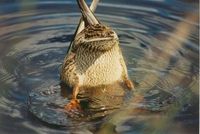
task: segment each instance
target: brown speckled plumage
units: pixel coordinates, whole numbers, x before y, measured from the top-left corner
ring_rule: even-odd
[[[79,87],[89,87],[87,88],[103,85],[111,85],[116,82],[125,83],[129,89],[133,88],[133,84],[128,78],[127,70],[119,44],[119,40],[117,34],[111,28],[99,23],[99,22],[93,14],[88,8],[84,1],[85,0],[78,0],[79,5],[82,11],[83,17],[84,15],[85,28],[76,35],[70,50],[64,60],[62,67],[61,76],[61,80],[73,88],[73,99],[76,101],[72,101],[69,105],[67,105],[66,109],[71,109],[72,105],[77,103],[76,97],[79,91]]]
[[[115,32],[110,28],[106,26],[101,25],[97,24],[99,25],[89,26],[82,31],[82,32],[78,34],[75,40],[71,51],[69,55],[65,58],[64,63],[62,68],[61,79],[66,83],[73,87],[78,83],[81,86],[98,86],[102,84],[111,84],[117,81],[122,81],[126,78],[128,78],[127,74],[127,70],[124,61],[121,51],[119,47],[119,41]],[[95,41],[89,41],[90,39],[101,39]],[[107,38],[109,37],[111,39],[100,40],[103,38]]]

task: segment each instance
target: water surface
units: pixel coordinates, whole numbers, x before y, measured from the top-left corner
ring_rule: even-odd
[[[47,0],[41,1],[37,0],[31,1],[8,1],[0,2],[0,112],[0,132],[4,134],[16,132],[16,134],[39,133],[56,133],[61,134],[72,133],[105,133],[142,134],[146,133],[165,134],[198,134],[199,118],[198,110],[199,102],[199,63],[199,32],[198,34],[199,25],[195,17],[198,13],[198,9],[196,1],[168,0],[135,0],[130,2],[130,0],[102,0],[97,9],[96,14],[101,21],[110,26],[116,31],[119,36],[122,50],[128,69],[129,76],[137,85],[134,93],[128,92],[124,98],[120,92],[114,93],[118,87],[112,87],[114,95],[109,95],[104,101],[96,99],[101,97],[100,92],[96,93],[94,101],[99,107],[93,106],[92,112],[87,113],[87,118],[79,120],[71,119],[63,112],[62,108],[69,100],[60,93],[61,88],[59,76],[60,68],[79,20],[80,14],[76,1],[70,0],[59,0],[55,1]],[[144,96],[144,100],[140,101],[136,99],[138,95]]]

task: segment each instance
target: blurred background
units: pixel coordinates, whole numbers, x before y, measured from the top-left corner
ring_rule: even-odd
[[[121,106],[111,114],[107,115],[107,108],[103,112],[97,110],[96,113],[90,113],[93,120],[87,121],[76,121],[68,118],[58,107],[63,105],[68,100],[60,95],[60,84],[59,74],[60,68],[76,28],[81,14],[75,0],[2,0],[0,2],[0,134],[7,134],[13,133],[20,134],[38,134],[49,133],[66,134],[70,133],[87,134],[95,133],[106,134],[183,134],[198,134],[199,130],[199,4],[198,0],[101,0],[97,7],[95,14],[101,22],[112,27],[117,33],[119,37],[123,54],[126,61],[130,78],[137,84],[134,95],[125,97],[125,104]],[[51,94],[41,94],[39,93],[50,90],[56,91]],[[136,96],[142,96],[145,98],[138,101]],[[107,101],[112,104],[113,99]],[[115,107],[114,104],[109,107]],[[99,119],[100,116],[105,118]]]

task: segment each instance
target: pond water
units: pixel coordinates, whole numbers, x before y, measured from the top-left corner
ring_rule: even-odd
[[[33,134],[37,133],[46,134],[66,134],[70,133],[87,134],[95,133],[104,134],[113,134],[111,133],[127,134],[197,134],[199,125],[199,43],[198,2],[195,0],[136,0],[132,1],[128,0],[102,0],[99,4],[95,13],[100,21],[110,26],[116,31],[119,36],[122,50],[128,69],[129,76],[136,84],[136,88],[134,92],[127,91],[125,96],[121,96],[121,88],[119,92],[115,92],[118,87],[111,87],[111,92],[115,95],[109,94],[101,94],[98,89],[92,101],[98,106],[92,105],[91,109],[87,111],[83,117],[78,119],[72,118],[65,113],[62,108],[69,101],[61,91],[62,85],[60,85],[60,68],[81,15],[75,0],[34,0],[30,1],[20,0],[7,0],[0,2],[0,134],[7,134],[11,133],[20,134]],[[143,99],[139,100],[138,96],[142,96]]]

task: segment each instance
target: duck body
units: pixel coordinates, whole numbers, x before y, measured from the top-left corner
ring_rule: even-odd
[[[90,26],[86,28],[80,33],[78,34],[71,51],[66,57],[62,69],[61,76],[61,80],[70,86],[73,87],[77,85],[87,87],[92,87],[111,84],[117,82],[122,82],[128,78],[127,70],[119,44],[119,40],[116,33],[110,28],[106,26],[97,24],[97,25]]]
[[[119,46],[119,40],[117,35],[113,29],[100,23],[96,17],[86,4],[84,0],[77,0],[80,9],[82,13],[82,18],[80,22],[84,23],[84,26],[80,23],[75,35],[74,39],[71,44],[69,50],[62,66],[61,75],[61,81],[70,86],[73,90],[72,98],[70,102],[64,107],[68,111],[72,111],[80,108],[79,104],[79,100],[77,98],[80,88],[84,87],[86,89],[91,89],[91,87],[96,87],[115,84],[117,85],[123,83],[130,89],[133,89],[134,86],[132,82],[128,79],[127,68],[122,55],[121,50]],[[98,3],[97,1],[93,0],[93,3]]]

